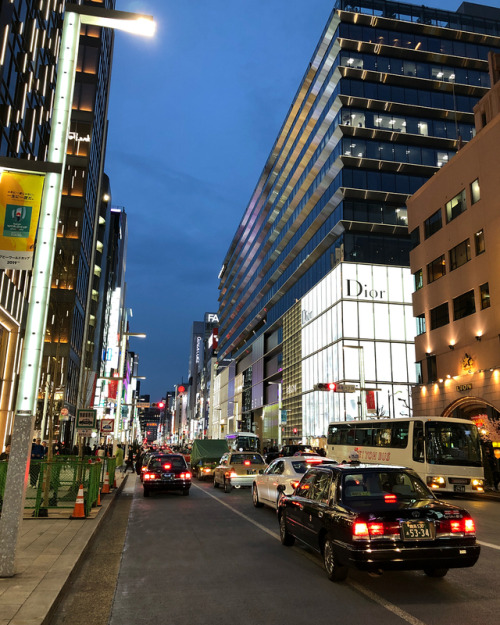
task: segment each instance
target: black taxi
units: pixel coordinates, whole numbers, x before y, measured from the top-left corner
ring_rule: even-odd
[[[470,514],[464,508],[438,500],[415,472],[403,467],[354,463],[343,465],[323,465],[310,469],[303,477],[292,495],[281,494],[277,511],[282,545],[291,546],[297,539],[321,554],[329,580],[340,581],[347,577],[349,566],[372,572],[387,570],[422,570],[430,577],[444,577],[450,568],[469,567],[475,565],[481,549],[476,543],[475,524]]]

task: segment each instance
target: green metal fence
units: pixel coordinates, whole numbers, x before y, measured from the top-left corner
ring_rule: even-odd
[[[26,491],[25,510],[33,509],[32,517],[44,517],[49,516],[51,511],[67,509],[68,517],[74,508],[80,485],[83,485],[85,517],[89,515],[91,508],[97,505],[99,494],[99,489],[104,482],[106,471],[109,475],[109,485],[113,488],[115,478],[116,458],[97,459],[95,456],[87,457],[82,460],[74,456],[54,456],[50,463],[45,460],[30,460],[29,482]],[[0,461],[0,512],[5,489],[8,461]]]

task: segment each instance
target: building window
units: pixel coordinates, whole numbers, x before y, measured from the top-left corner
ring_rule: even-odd
[[[413,249],[419,245],[420,243],[420,234],[419,227],[417,227],[410,233],[411,243],[411,249]]]
[[[442,222],[441,209],[437,211],[427,219],[425,220],[424,225],[425,239],[427,239],[433,234],[437,231],[442,228]]]
[[[483,229],[482,229],[477,232],[476,232],[474,237],[475,239],[475,249],[476,255],[480,255],[480,254],[484,253],[485,249],[484,233]]]
[[[447,302],[435,308],[430,310],[430,325],[432,331],[449,323],[449,311],[448,304]]]
[[[427,265],[427,279],[429,284],[446,274],[446,270],[445,259],[444,254]]]
[[[470,239],[465,240],[450,250],[449,254],[450,266],[450,271],[451,271],[463,265],[471,259],[470,244]]]
[[[428,382],[432,382],[437,380],[437,372],[436,355],[427,355],[426,361],[427,367],[427,376]]]
[[[475,308],[474,289],[453,299],[454,320],[460,319],[470,315],[476,312]]]
[[[422,314],[417,316],[416,319],[416,334],[417,336],[425,333],[426,332],[426,328],[425,313]]]
[[[415,291],[421,289],[423,286],[423,273],[421,268],[420,270],[419,270],[412,275],[414,275],[414,279]]]
[[[480,200],[480,191],[479,180],[477,179],[471,183],[471,204],[475,204],[476,202]]]
[[[481,309],[485,309],[490,307],[489,283],[485,283],[481,285],[480,286],[480,293]]]
[[[451,221],[457,217],[466,210],[466,203],[465,190],[463,190],[448,202],[446,204],[446,213],[447,223],[451,222]]]
[[[417,383],[421,384],[423,383],[422,368],[422,361],[418,361],[415,363],[416,379]]]

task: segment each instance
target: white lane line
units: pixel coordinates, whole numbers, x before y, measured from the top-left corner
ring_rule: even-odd
[[[478,544],[482,546],[488,547],[493,549],[500,550],[500,546],[498,545],[493,544],[481,541],[477,541],[477,545]]]
[[[411,625],[427,625],[426,623],[406,612],[377,594],[369,590],[360,584],[352,580],[347,580],[346,583],[376,603],[394,614]],[[270,530],[234,508],[206,490],[194,484],[191,484],[206,494],[214,499],[219,503],[274,538],[280,540],[279,534]],[[303,553],[310,560],[319,566],[319,559],[309,554]]]

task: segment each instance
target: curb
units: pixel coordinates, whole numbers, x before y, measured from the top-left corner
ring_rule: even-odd
[[[91,533],[85,546],[79,555],[71,571],[63,584],[59,590],[51,606],[41,621],[41,625],[49,625],[54,613],[58,606],[63,595],[71,584],[72,580],[77,573],[91,546],[96,537],[101,524],[106,517],[109,510],[111,510],[116,500],[116,496],[120,494],[129,476],[125,475],[119,486],[110,493],[112,496],[106,503],[106,495],[101,502],[101,507],[100,512],[97,517],[87,520],[95,521],[95,525]]]

